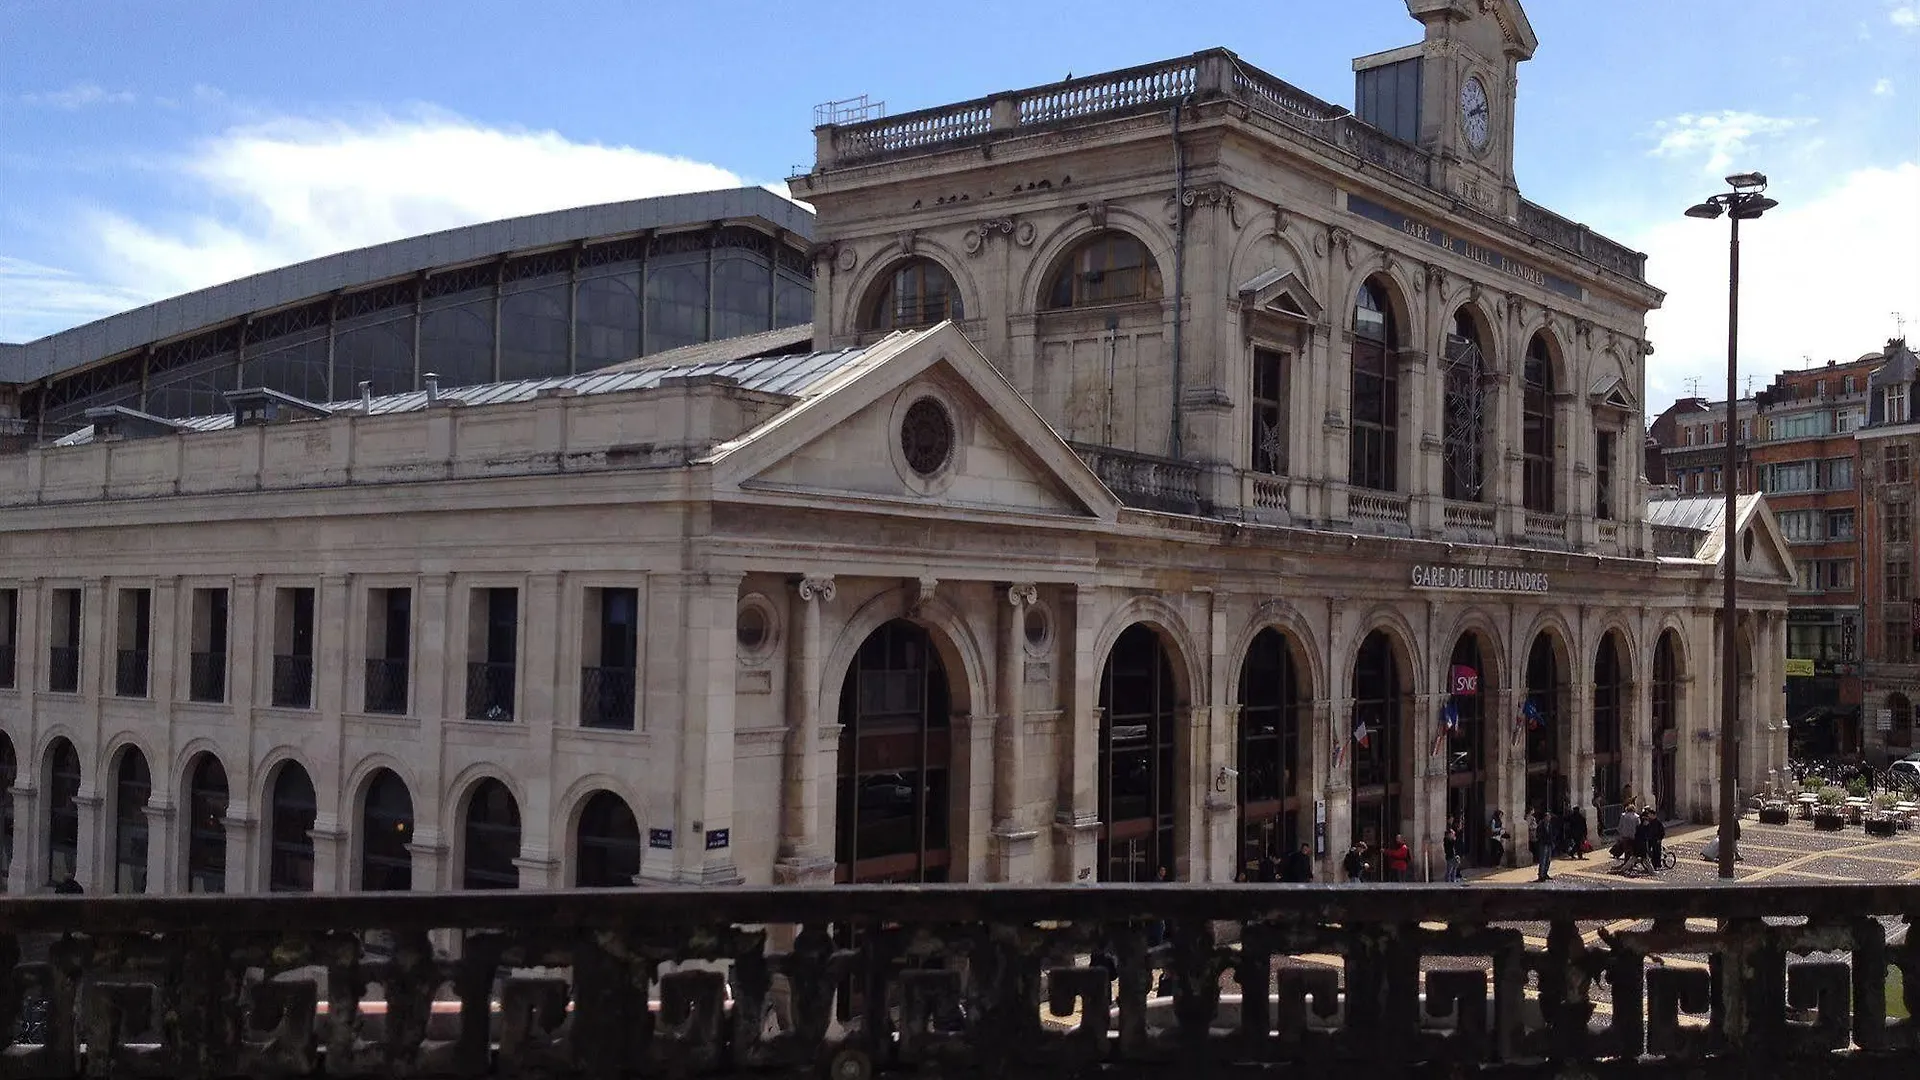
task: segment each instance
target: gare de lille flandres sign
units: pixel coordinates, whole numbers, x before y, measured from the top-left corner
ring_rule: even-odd
[[[1549,592],[1549,579],[1546,573],[1471,566],[1415,565],[1411,572],[1411,586],[1418,589],[1450,590],[1501,593],[1525,593],[1541,594]]]

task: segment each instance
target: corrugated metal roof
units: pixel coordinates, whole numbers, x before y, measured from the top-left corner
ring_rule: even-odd
[[[774,354],[789,354],[801,351],[813,342],[813,328],[811,322],[798,325],[687,345],[611,365],[598,369],[601,373],[629,371],[664,365],[743,359]]]
[[[667,363],[635,370],[603,372],[440,389],[439,398],[473,406],[529,401],[544,389],[568,388],[583,396],[653,388],[668,378],[713,376],[732,379],[748,390],[802,398],[817,384],[858,360],[867,350],[861,347],[820,352],[691,363]],[[425,390],[372,398],[370,416],[424,410],[428,403]],[[196,432],[223,430],[234,426],[230,413],[174,421]],[[84,445],[92,441],[93,429],[90,425],[55,442],[59,446]],[[359,414],[360,400],[350,399],[325,406],[337,412]]]
[[[1723,496],[1653,500],[1647,504],[1647,519],[1652,525],[1688,529],[1702,532],[1720,527],[1724,520],[1725,505]]]

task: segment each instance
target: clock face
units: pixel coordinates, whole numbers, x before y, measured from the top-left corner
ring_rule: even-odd
[[[1468,144],[1476,153],[1485,150],[1490,140],[1490,106],[1485,88],[1479,77],[1469,77],[1462,85],[1460,93],[1460,104],[1462,128]]]

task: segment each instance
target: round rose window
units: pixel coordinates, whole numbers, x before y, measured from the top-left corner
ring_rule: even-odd
[[[955,435],[953,423],[946,409],[938,402],[930,398],[921,398],[908,408],[901,427],[901,446],[906,463],[917,475],[929,477],[941,472],[953,454]]]

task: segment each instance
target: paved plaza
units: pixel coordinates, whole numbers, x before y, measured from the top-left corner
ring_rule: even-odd
[[[1795,885],[1847,882],[1887,883],[1920,881],[1920,830],[1897,832],[1893,838],[1868,837],[1858,825],[1836,832],[1815,832],[1811,822],[1796,820],[1784,826],[1760,825],[1750,816],[1742,820],[1735,883]],[[1643,872],[1629,876],[1618,873],[1619,862],[1606,856],[1611,837],[1596,839],[1596,850],[1585,859],[1554,860],[1549,887],[1635,886],[1649,883],[1710,886],[1722,884],[1716,864],[1701,858],[1701,849],[1715,835],[1715,826],[1686,826],[1672,830],[1665,841],[1678,857],[1673,870],[1652,874]],[[1533,866],[1470,876],[1476,882],[1531,883],[1536,878]]]

